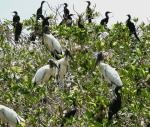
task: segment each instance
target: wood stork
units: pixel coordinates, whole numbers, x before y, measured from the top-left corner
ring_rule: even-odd
[[[49,82],[47,81],[51,78],[49,77],[55,76],[56,72],[56,70],[57,64],[53,61],[55,60],[49,59],[48,61],[48,65],[44,65],[44,66],[38,69],[35,75],[32,80],[32,83],[36,84],[40,84],[45,82]]]
[[[37,9],[36,16],[36,20],[39,20],[42,14],[42,12],[43,4],[47,1],[42,1],[41,4],[40,8]]]
[[[14,111],[14,110],[3,105],[0,105],[0,119],[5,122],[9,124],[8,125],[12,127],[16,127],[18,125],[22,125],[20,126],[25,127],[25,120]]]
[[[105,18],[101,20],[100,24],[104,26],[105,27],[107,27],[107,24],[109,20],[109,18],[108,14],[112,12],[107,11],[106,13],[105,11],[105,15],[106,17]]]
[[[60,59],[59,58],[58,54],[62,54],[62,48],[59,42],[49,31],[49,30],[48,26],[45,26],[43,35],[43,39],[44,43],[54,56],[56,59]]]
[[[92,21],[92,9],[90,8],[91,2],[90,1],[86,1],[88,4],[86,10],[86,18],[87,18],[89,23],[93,22]]]
[[[118,73],[115,69],[116,68],[114,68],[107,64],[102,62],[104,60],[104,56],[103,56],[102,52],[99,52],[97,55],[96,65],[99,64],[101,72],[105,79],[110,85],[112,88],[112,89],[114,93],[114,89],[117,87],[122,87],[123,84],[120,77]]]
[[[64,80],[65,76],[68,71],[69,61],[69,57],[71,57],[72,59],[72,57],[69,50],[67,48],[65,51],[65,57],[60,59],[60,60],[57,61],[57,64],[58,68],[56,74],[57,83],[63,87],[64,89]]]
[[[116,113],[116,116],[118,112],[121,108],[121,105],[122,101],[121,100],[121,96],[119,92],[118,91],[121,87],[119,87],[119,86],[115,88],[115,90],[116,98],[113,99],[109,106],[108,116],[108,120],[111,120],[114,114],[115,115]]]
[[[128,27],[130,31],[130,36],[132,33],[139,42],[140,40],[136,32],[136,30],[135,26],[133,22],[131,22],[131,15],[130,14],[126,15],[128,16],[128,18],[126,22],[126,26]]]

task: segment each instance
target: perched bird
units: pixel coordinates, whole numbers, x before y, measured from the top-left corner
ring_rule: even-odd
[[[43,37],[44,43],[51,52],[53,56],[57,59],[61,58],[57,55],[59,54],[62,54],[62,48],[59,42],[50,32],[48,26],[45,26],[43,33]]]
[[[128,16],[128,18],[126,22],[126,26],[127,26],[130,32],[130,35],[132,35],[132,33],[139,42],[140,40],[136,32],[136,30],[135,26],[133,22],[131,22],[131,15],[130,14],[126,15]]]
[[[80,29],[84,29],[85,28],[83,24],[82,23],[82,18],[80,14],[78,17],[78,20],[77,24]]]
[[[17,11],[13,11],[13,12],[15,15],[13,17],[13,26],[18,22],[20,22],[20,16],[19,16]]]
[[[36,20],[39,20],[42,14],[42,12],[43,4],[47,1],[42,1],[41,4],[40,8],[37,9],[36,16]]]
[[[37,71],[32,80],[32,83],[37,84],[45,83],[49,81],[47,80],[51,79],[49,78],[53,76],[54,78],[55,76],[57,65],[54,61],[55,60],[49,59],[48,62],[48,64],[43,66],[37,70]]]
[[[86,17],[89,23],[93,22],[92,21],[92,12],[93,14],[91,7],[90,9],[91,2],[90,1],[86,1],[88,4],[86,10]]]
[[[103,53],[101,52],[100,51],[97,55],[96,65],[99,64],[101,72],[103,75],[105,79],[110,85],[112,88],[114,93],[114,89],[117,87],[122,87],[123,84],[120,77],[118,73],[115,69],[116,68],[114,68],[107,64],[102,62],[104,59]]]
[[[22,23],[18,22],[17,21],[14,27],[15,31],[14,29],[15,38],[15,41],[18,42],[22,31]]]
[[[64,16],[63,14],[64,19],[67,19],[70,13],[69,9],[68,8],[67,9],[68,5],[67,3],[64,3]]]
[[[56,75],[56,79],[59,86],[60,84],[64,89],[64,80],[65,76],[68,71],[69,61],[69,57],[73,58],[72,57],[70,52],[67,48],[65,51],[65,57],[60,59],[60,60],[57,61],[57,65],[59,69],[57,69]]]
[[[115,88],[115,90],[116,98],[113,99],[109,106],[108,116],[108,120],[111,120],[114,114],[115,115],[116,113],[116,116],[118,112],[121,108],[121,96],[119,92],[117,91],[122,88],[118,86]]]
[[[109,20],[109,18],[108,14],[112,12],[107,11],[106,13],[105,11],[105,15],[106,17],[105,18],[101,20],[100,24],[106,27]]]
[[[47,21],[51,18],[49,17],[45,17],[42,15],[41,14],[42,21],[43,19],[42,24],[42,25],[43,30],[45,26],[49,26],[49,21]]]
[[[69,14],[67,19],[66,22],[66,26],[71,27],[73,22],[72,17],[74,14]]]
[[[72,107],[68,110],[66,110],[64,114],[62,115],[64,115],[62,119],[62,122],[60,127],[64,127],[64,123],[66,122],[66,119],[68,119],[75,116],[75,115],[77,111],[77,107],[76,100],[74,98],[72,106],[73,105],[73,107]]]
[[[25,120],[14,111],[14,110],[7,107],[3,105],[0,105],[0,119],[5,122],[9,124],[8,125],[12,127],[16,127],[18,125],[22,125],[20,126],[25,127]]]

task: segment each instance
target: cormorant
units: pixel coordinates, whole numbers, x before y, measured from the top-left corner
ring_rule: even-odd
[[[20,16],[19,16],[17,11],[15,11],[11,12],[15,14],[13,17],[13,26],[18,22],[20,21]]]
[[[68,8],[67,9],[68,5],[67,3],[64,3],[64,15],[63,16],[65,19],[68,18],[68,17],[70,13],[69,9]]]
[[[18,20],[18,22],[16,22],[15,27],[15,41],[18,41],[21,33],[22,31],[22,22],[21,24]]]
[[[75,116],[75,115],[77,111],[77,106],[75,98],[73,101],[73,107],[65,113],[63,119],[62,117],[62,122],[60,127],[64,127],[64,123],[66,122],[66,119],[68,119]]]
[[[111,120],[114,114],[115,115],[116,113],[116,116],[118,112],[121,108],[121,96],[119,92],[117,91],[122,88],[118,86],[118,87],[115,88],[115,92],[116,96],[112,101],[109,106],[108,116],[108,120]]]
[[[101,20],[100,24],[106,27],[109,20],[109,18],[108,14],[112,12],[107,11],[106,13],[105,11],[105,15],[106,17],[105,18]]]
[[[41,14],[42,21],[43,19],[42,24],[42,28],[46,27],[44,26],[49,26],[49,21],[47,21],[51,18],[49,17],[45,17],[42,15]]]
[[[88,4],[86,10],[86,18],[87,18],[89,23],[93,22],[92,21],[92,9],[90,8],[91,2],[90,1],[86,1]]]
[[[81,17],[82,19],[81,15],[77,16],[79,17],[78,20],[77,24],[78,22],[78,27],[82,29],[84,29],[84,25],[82,23]]]
[[[47,1],[42,1],[41,4],[40,8],[37,9],[36,18],[36,20],[39,20],[42,14],[42,10],[43,4]]]
[[[128,16],[128,18],[126,22],[126,26],[128,27],[130,31],[130,35],[134,34],[135,38],[139,41],[140,41],[139,37],[137,35],[135,26],[133,22],[131,22],[131,15],[130,14],[126,15]]]

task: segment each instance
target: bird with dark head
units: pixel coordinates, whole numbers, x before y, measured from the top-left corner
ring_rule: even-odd
[[[109,86],[111,89],[114,95],[115,93],[115,88],[118,87],[122,87],[123,85],[123,84],[119,75],[115,68],[111,67],[110,65],[103,62],[104,58],[104,56],[102,52],[99,52],[97,55],[96,63],[94,68],[95,70],[97,64],[98,66],[98,63],[102,74],[103,75],[105,80],[108,82]]]
[[[92,17],[92,9],[90,8],[91,2],[90,1],[86,1],[88,4],[86,10],[86,17],[89,23],[91,23],[93,18]]]
[[[15,27],[15,31],[14,29],[15,33],[14,31],[15,37],[15,42],[18,42],[22,31],[22,23],[18,22],[16,22]]]
[[[108,27],[107,26],[109,20],[109,18],[108,14],[112,12],[107,11],[106,13],[105,11],[105,18],[101,20],[100,24],[104,26],[104,27]]]
[[[36,20],[39,20],[42,14],[42,12],[43,4],[47,1],[42,1],[41,4],[40,8],[37,9],[36,16]]]
[[[15,14],[13,17],[13,24],[12,24],[15,28],[16,23],[19,22],[20,22],[20,16],[19,16],[17,11],[15,11],[11,12]]]
[[[127,26],[130,32],[130,36],[131,35],[133,34],[138,41],[140,41],[139,37],[138,37],[134,23],[131,21],[131,15],[130,14],[126,15],[128,16],[128,18],[126,22],[126,26]]]
[[[80,15],[78,16],[78,20],[77,24],[80,29],[84,29],[85,28],[82,22],[82,16]]]
[[[119,92],[118,91],[122,88],[120,87],[116,87],[115,90],[116,97],[113,99],[109,106],[108,116],[108,120],[111,120],[114,114],[115,115],[119,115],[117,114],[120,109],[121,109],[121,105],[122,101],[121,100],[121,96]]]
[[[75,116],[75,115],[77,111],[77,104],[76,99],[71,100],[73,101],[72,104],[72,108],[71,108],[68,110],[67,110],[62,119],[62,122],[60,127],[64,127],[64,125],[67,119],[68,119]]]
[[[68,17],[70,13],[69,9],[68,8],[67,9],[68,5],[67,3],[64,3],[64,16],[63,14],[64,19],[68,18]]]
[[[49,21],[50,17],[44,17],[42,14],[40,17],[42,20],[42,28],[43,30],[45,26],[49,26]]]

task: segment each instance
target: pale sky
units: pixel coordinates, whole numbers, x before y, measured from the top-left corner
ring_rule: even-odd
[[[110,24],[119,21],[125,22],[127,18],[126,14],[131,14],[132,17],[137,17],[139,18],[139,22],[143,21],[147,23],[148,23],[148,18],[150,21],[150,0],[91,0],[92,5],[93,7],[96,3],[96,11],[100,12],[103,15],[96,19],[97,22],[101,22],[100,21],[104,16],[105,11],[111,11],[112,13],[110,16]],[[20,15],[21,19],[25,19],[30,17],[33,13],[36,13],[37,7],[38,9],[42,0],[1,0],[0,5],[0,18],[1,20],[6,19],[12,19],[12,11],[18,11],[19,15]],[[86,0],[46,0],[49,2],[50,6],[54,7],[59,4],[61,4],[65,2],[67,2],[69,6],[68,8],[71,10],[71,13],[75,14],[75,13],[72,8],[74,3],[75,8],[79,13],[84,11],[87,5]],[[43,6],[47,13],[52,13],[46,4]],[[47,11],[46,9],[47,7]]]

